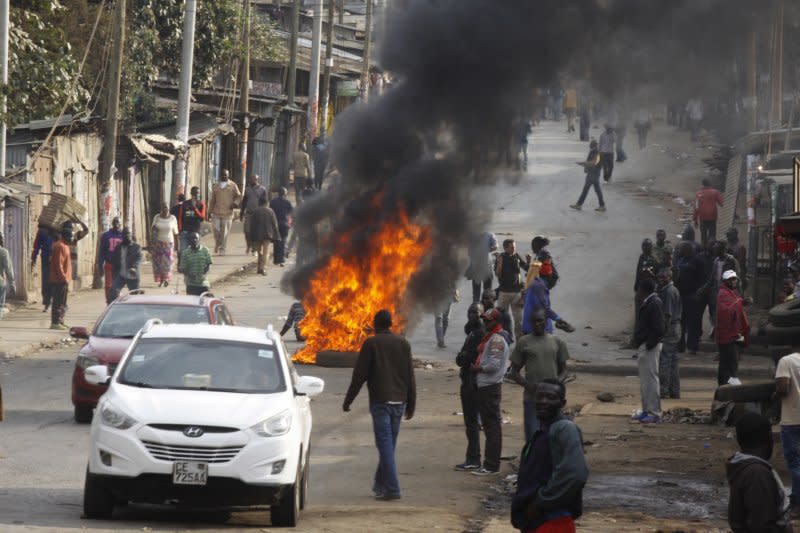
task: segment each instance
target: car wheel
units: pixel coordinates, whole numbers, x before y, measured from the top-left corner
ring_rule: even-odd
[[[766,332],[768,343],[771,345],[787,345],[791,346],[796,345],[800,345],[800,325],[794,326],[777,326],[769,323],[766,328]]]
[[[776,305],[769,310],[769,322],[776,326],[800,326],[800,299],[795,299]]]
[[[271,520],[272,526],[277,527],[296,527],[299,517],[301,497],[301,480],[302,472],[299,464],[295,481],[291,486],[286,487],[278,499],[270,508]]]
[[[74,418],[76,423],[82,424],[86,424],[91,423],[93,416],[93,411],[94,407],[89,405],[82,404],[74,405]]]
[[[106,519],[111,518],[113,512],[115,501],[111,492],[104,487],[97,477],[89,472],[87,467],[84,491],[84,500],[83,505],[85,518],[94,519]]]

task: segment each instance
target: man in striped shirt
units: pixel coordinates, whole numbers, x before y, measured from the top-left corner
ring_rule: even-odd
[[[210,289],[210,283],[207,277],[207,274],[212,263],[211,255],[207,247],[201,244],[199,234],[195,232],[191,232],[188,237],[189,247],[182,251],[178,269],[185,277],[187,295],[199,295]]]

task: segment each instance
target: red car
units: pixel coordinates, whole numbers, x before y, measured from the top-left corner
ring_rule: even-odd
[[[100,364],[107,365],[111,375],[135,335],[148,319],[159,318],[165,323],[193,324],[202,323],[225,325],[236,325],[224,301],[208,292],[200,296],[168,295],[145,295],[143,290],[136,290],[122,296],[107,306],[90,333],[86,327],[71,327],[70,332],[71,337],[89,340],[81,349],[77,358],[72,377],[72,402],[74,406],[74,417],[77,423],[90,423],[97,401],[107,389],[107,385],[91,385],[84,379],[84,371],[87,367]]]

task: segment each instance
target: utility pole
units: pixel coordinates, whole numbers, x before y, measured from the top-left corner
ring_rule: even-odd
[[[240,96],[242,123],[240,142],[240,190],[244,191],[246,183],[248,148],[249,122],[249,105],[250,63],[250,34],[251,0],[245,0],[244,15],[244,37],[243,37],[245,48],[242,70]]]
[[[117,170],[115,164],[118,132],[121,77],[126,27],[126,0],[116,0],[116,8],[114,13],[113,34],[114,38],[110,57],[109,74],[107,93],[106,118],[104,133],[103,147],[98,175],[98,235],[109,228],[114,201],[111,183]],[[101,281],[102,272],[95,267],[93,278],[93,287],[99,288]],[[96,253],[99,259],[99,239]]]
[[[755,30],[750,31],[746,54],[746,73],[747,91],[749,107],[748,126],[751,132],[758,130],[758,106],[757,79],[757,34]]]
[[[372,24],[373,12],[373,0],[367,0],[366,10],[365,33],[361,79],[362,85],[362,98],[364,102],[368,102],[369,97],[370,75],[369,75],[371,55]]]
[[[0,83],[4,86],[8,84],[8,59],[10,0],[0,0],[0,71]],[[0,125],[0,178],[5,177],[6,171],[6,140],[7,130],[5,117]],[[0,103],[0,111],[4,117],[7,110],[7,99],[2,95]]]
[[[344,24],[344,11],[345,13],[344,4],[344,0],[337,0],[338,8],[338,21],[340,25]]]
[[[176,129],[176,139],[182,143],[184,151],[176,160],[175,171],[175,190],[186,193],[186,168],[188,153],[188,139],[190,108],[194,41],[196,12],[196,0],[186,0],[183,33],[180,80],[179,81],[178,114]]]
[[[322,20],[323,0],[315,0],[314,4],[314,8],[312,32],[312,42],[308,101],[307,116],[307,134],[309,146],[318,133],[319,97],[319,90],[321,54]]]
[[[299,25],[299,16],[300,0],[293,0],[291,18],[290,54],[287,78],[287,106],[293,106],[295,102],[296,92],[296,81],[297,59],[298,47]]]
[[[326,46],[325,67],[324,71],[322,97],[322,120],[320,130],[320,135],[324,138],[327,132],[327,123],[329,111],[331,78],[333,63],[333,44],[334,32],[333,30],[334,22],[335,0],[328,0],[328,14],[327,23]]]

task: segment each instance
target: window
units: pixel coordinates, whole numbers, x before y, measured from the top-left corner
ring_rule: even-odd
[[[157,318],[166,323],[189,324],[209,322],[208,310],[204,307],[167,305],[159,304],[113,304],[96,328],[94,335],[99,337],[118,338],[132,338],[149,319]]]

